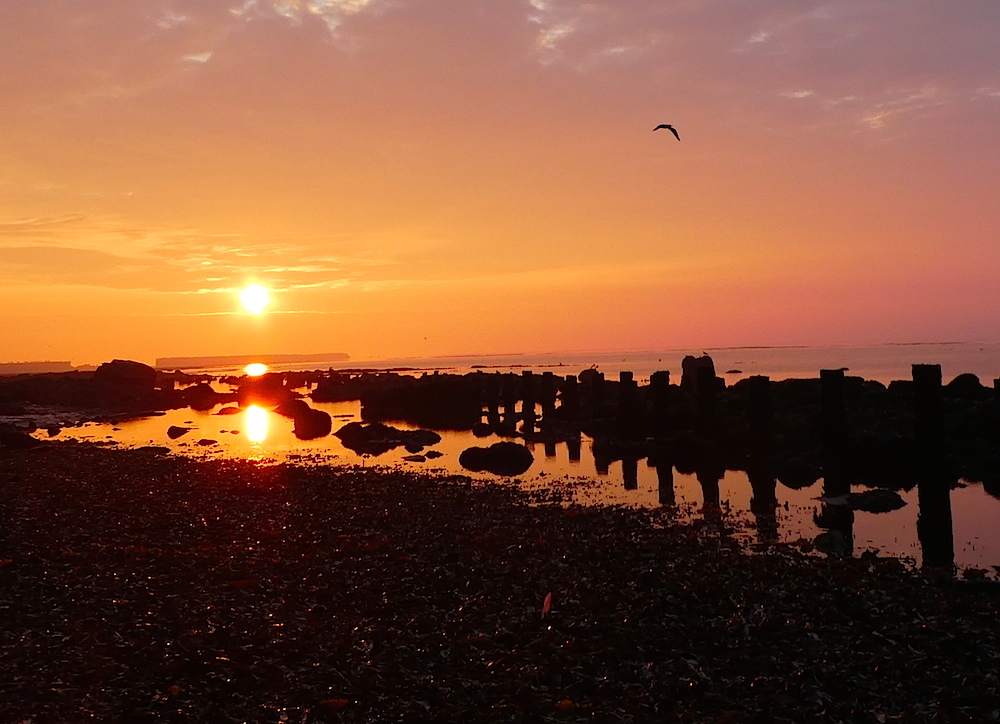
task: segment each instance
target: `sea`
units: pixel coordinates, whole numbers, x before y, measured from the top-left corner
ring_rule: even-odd
[[[898,491],[906,505],[889,513],[853,512],[846,527],[831,531],[819,526],[823,517],[822,480],[801,490],[777,485],[778,508],[763,516],[751,508],[752,491],[745,471],[726,471],[716,487],[675,470],[671,495],[666,496],[656,470],[645,461],[612,463],[606,470],[597,465],[585,436],[579,456],[563,444],[526,443],[536,462],[521,477],[505,478],[465,471],[457,461],[463,449],[500,442],[497,437],[475,438],[471,432],[439,431],[442,441],[433,447],[441,457],[416,459],[401,447],[378,456],[361,456],[344,447],[335,436],[300,442],[292,433],[292,422],[267,410],[228,415],[184,409],[136,420],[63,429],[58,436],[126,447],[161,446],[180,454],[211,458],[241,457],[266,465],[285,463],[334,466],[363,466],[469,476],[478,481],[519,486],[542,498],[562,504],[607,505],[654,508],[668,505],[681,518],[704,521],[745,544],[748,550],[793,543],[820,555],[859,555],[871,551],[900,558],[919,567],[927,555],[918,536],[919,501],[916,487]],[[641,384],[655,371],[669,371],[677,383],[684,356],[710,354],[719,375],[730,384],[750,375],[765,375],[775,380],[818,377],[821,369],[847,369],[847,374],[885,383],[911,378],[913,364],[940,364],[944,382],[970,372],[991,388],[1000,376],[1000,343],[941,342],[935,343],[820,347],[774,346],[419,357],[337,362],[324,370],[396,370],[403,374],[546,371],[565,376],[596,368],[612,380],[627,369]],[[975,481],[958,480],[950,493],[955,569],[995,578],[1000,570],[1000,500]],[[334,416],[334,430],[347,423],[361,420],[360,402],[311,403]],[[221,367],[187,371],[221,376],[243,373],[241,369]],[[173,440],[165,433],[172,424],[192,428],[189,434]],[[271,367],[274,372],[303,369],[295,364]],[[396,428],[413,429],[412,425],[395,421]],[[216,381],[219,390],[231,389]]]
[[[387,370],[394,369],[414,373],[438,371],[461,374],[476,371],[550,371],[563,376],[593,368],[603,372],[608,379],[615,379],[620,371],[631,371],[638,382],[645,382],[655,371],[668,371],[679,378],[683,357],[711,355],[718,374],[730,384],[748,376],[765,375],[774,380],[818,377],[820,369],[845,369],[847,374],[887,384],[892,381],[910,379],[912,364],[940,364],[945,383],[962,373],[975,373],[989,387],[1000,375],[1000,343],[933,342],[929,343],[903,343],[866,346],[761,346],[670,348],[653,350],[552,352],[355,359],[333,363],[323,368],[338,370],[357,369]],[[240,374],[242,369],[234,367],[211,367],[187,371],[214,374]],[[274,372],[304,369],[300,364],[273,365]]]

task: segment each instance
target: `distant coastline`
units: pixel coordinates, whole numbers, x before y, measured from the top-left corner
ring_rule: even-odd
[[[34,374],[70,372],[75,369],[70,361],[35,361],[33,362],[22,362],[0,363],[0,376],[5,375]]]
[[[338,352],[334,353],[310,354],[305,355],[293,354],[247,355],[191,357],[173,357],[157,358],[155,368],[163,370],[200,368],[228,366],[239,366],[252,363],[262,363],[268,365],[329,363],[349,361],[350,357],[345,353]]]

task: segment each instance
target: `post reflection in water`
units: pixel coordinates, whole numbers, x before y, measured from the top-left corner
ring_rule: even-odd
[[[257,443],[262,442],[267,438],[268,432],[268,411],[265,409],[256,405],[251,405],[245,409],[245,426],[248,439],[252,442]]]

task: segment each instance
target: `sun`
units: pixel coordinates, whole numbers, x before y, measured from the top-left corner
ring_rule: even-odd
[[[261,314],[270,302],[270,293],[268,289],[258,284],[252,284],[241,290],[239,294],[242,305],[249,312],[255,314]]]

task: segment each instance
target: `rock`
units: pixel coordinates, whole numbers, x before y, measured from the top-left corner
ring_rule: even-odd
[[[226,400],[231,399],[231,395],[227,396],[214,390],[209,383],[202,382],[187,388],[181,393],[185,402],[194,410],[201,411],[206,411]]]
[[[294,398],[287,400],[275,408],[274,412],[283,416],[291,418],[294,422],[293,433],[299,440],[310,440],[329,435],[332,429],[332,418],[327,412],[312,408],[303,399]]]
[[[24,432],[12,430],[6,430],[0,429],[0,447],[16,450],[25,450],[35,448],[46,444],[39,440]]]
[[[172,452],[170,448],[163,446],[145,446],[134,449],[137,452],[159,455],[164,455]]]
[[[849,549],[849,542],[847,537],[840,531],[836,530],[832,530],[819,534],[814,540],[814,544],[816,548],[822,552],[835,556],[847,553]]]
[[[307,409],[294,417],[293,433],[299,440],[311,440],[330,435],[332,428],[332,418],[327,412],[306,407]]]
[[[425,453],[425,457],[429,459],[434,459],[442,457],[443,453],[435,450],[431,450]]]
[[[479,422],[472,427],[472,432],[475,437],[480,438],[488,437],[493,434],[493,427],[487,423]]]
[[[156,386],[157,373],[154,368],[139,362],[128,360],[115,359],[110,362],[100,364],[94,373],[95,381],[118,385],[136,387],[152,391]]]
[[[906,503],[896,491],[881,488],[869,490],[836,497],[822,497],[817,499],[830,505],[852,508],[851,509],[874,513],[890,512],[904,507]]]
[[[779,465],[776,478],[785,486],[795,490],[811,486],[820,478],[820,470],[817,466],[802,458],[792,458]]]
[[[420,453],[425,446],[419,443],[410,442],[410,443],[405,444],[404,449],[409,453],[413,454]]]
[[[429,430],[404,431],[378,422],[369,424],[353,422],[342,426],[335,434],[348,449],[363,455],[379,455],[397,447],[409,445],[423,447],[436,444],[442,440],[439,434]]]
[[[983,400],[989,398],[992,392],[982,384],[977,376],[971,373],[964,373],[959,375],[946,385],[944,389],[946,395],[950,397],[965,400]]]
[[[402,460],[414,462],[425,462],[427,458],[423,455],[406,455],[401,458]]]
[[[240,407],[234,406],[229,406],[227,407],[223,407],[214,414],[222,416],[239,414],[243,411]]]
[[[217,445],[219,441],[212,439],[204,438],[198,440],[196,444],[200,446],[210,446]]]
[[[176,439],[184,435],[192,429],[192,428],[178,426],[174,425],[167,428],[167,436],[171,439]]]
[[[487,448],[471,447],[462,452],[459,459],[459,463],[468,470],[475,472],[488,472],[499,475],[510,476],[522,474],[530,468],[534,461],[533,454],[525,447],[516,443],[508,442],[498,442]]]

